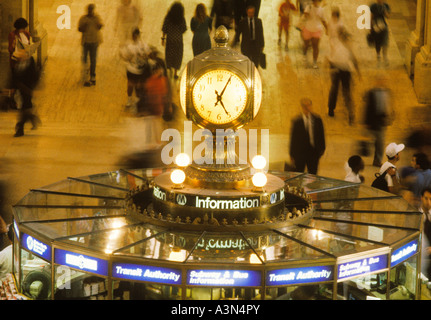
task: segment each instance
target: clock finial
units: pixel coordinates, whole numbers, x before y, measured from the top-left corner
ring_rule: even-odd
[[[229,34],[227,28],[224,26],[222,25],[218,27],[215,32],[214,39],[218,47],[226,47],[228,43],[229,38]]]

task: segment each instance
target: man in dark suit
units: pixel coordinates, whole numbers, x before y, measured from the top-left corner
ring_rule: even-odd
[[[248,57],[252,61],[253,61],[256,67],[259,67],[260,61],[264,46],[264,40],[263,27],[261,19],[255,17],[255,10],[254,6],[248,6],[246,10],[247,17],[241,20],[236,31],[234,46],[238,43],[241,36],[241,53]]]
[[[319,161],[326,148],[324,130],[322,119],[316,114],[312,113],[312,101],[307,98],[302,98],[301,103],[302,113],[292,121],[290,144],[290,156],[297,172],[304,172],[306,166],[309,174],[317,174]]]

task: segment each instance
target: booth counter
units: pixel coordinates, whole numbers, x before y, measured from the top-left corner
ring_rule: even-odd
[[[313,214],[307,223],[300,222],[281,228],[272,228],[271,222],[266,229],[249,231],[233,227],[227,232],[218,232],[177,229],[141,221],[129,213],[128,197],[131,191],[142,186],[150,186],[148,197],[152,196],[151,183],[153,179],[167,169],[142,169],[118,171],[65,180],[30,192],[14,206],[14,274],[19,292],[33,299],[176,299],[180,300],[255,299],[323,299],[327,300],[404,299],[420,299],[421,213],[401,198],[370,187],[313,175],[288,172],[270,172],[293,188],[303,189],[312,202]],[[296,206],[286,202],[286,206]]]

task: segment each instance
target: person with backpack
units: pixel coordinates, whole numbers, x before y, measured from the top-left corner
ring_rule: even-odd
[[[386,129],[394,122],[395,114],[392,105],[391,92],[387,87],[386,83],[387,81],[386,77],[379,75],[375,81],[375,86],[367,91],[364,96],[365,110],[364,119],[364,123],[369,133],[374,139],[375,151],[374,155],[373,166],[380,167],[382,166],[382,159]]]
[[[391,193],[397,194],[401,189],[400,178],[397,169],[396,164],[400,159],[399,153],[404,150],[405,146],[404,144],[397,144],[393,142],[386,147],[385,152],[388,160],[382,165],[379,171],[380,177],[383,176],[387,184],[387,191]],[[374,181],[374,187],[378,187]]]

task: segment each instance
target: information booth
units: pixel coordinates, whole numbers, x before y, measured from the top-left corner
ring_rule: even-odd
[[[98,299],[147,299],[209,300],[230,299],[242,300],[263,299],[302,299],[338,300],[395,299],[411,300],[420,298],[421,214],[400,197],[363,185],[306,174],[287,172],[270,172],[281,179],[290,187],[303,190],[312,201],[313,213],[307,223],[300,223],[284,228],[272,228],[270,222],[265,230],[255,231],[233,230],[227,233],[206,231],[180,230],[143,222],[130,215],[130,192],[144,185],[151,186],[147,191],[149,204],[152,194],[151,181],[166,169],[142,169],[138,170],[122,170],[66,180],[41,188],[32,190],[14,206],[14,274],[19,291],[33,299]],[[286,202],[285,206],[296,206]]]

